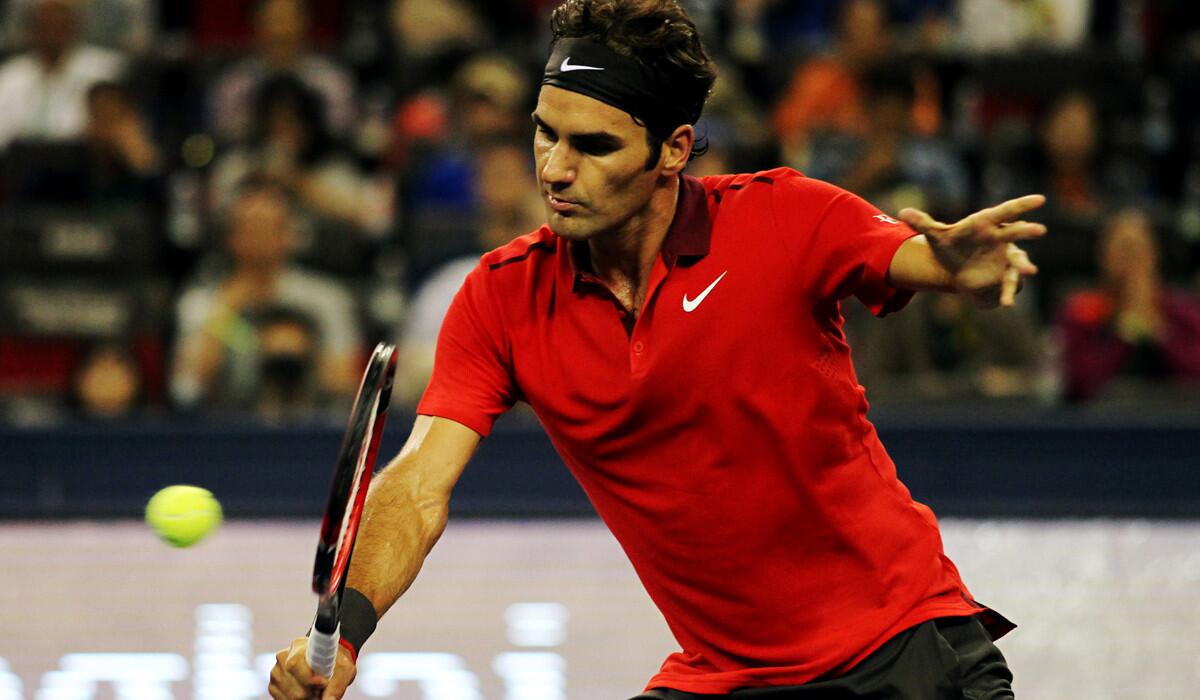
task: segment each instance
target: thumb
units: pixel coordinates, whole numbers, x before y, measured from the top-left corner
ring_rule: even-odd
[[[909,207],[901,210],[898,215],[901,220],[915,229],[922,231],[931,227],[936,223],[932,217],[924,211]]]

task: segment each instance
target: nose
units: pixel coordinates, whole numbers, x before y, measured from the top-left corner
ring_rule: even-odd
[[[563,143],[559,142],[550,147],[545,154],[545,160],[541,169],[541,177],[543,184],[559,191],[571,185],[577,176],[577,165],[569,147]]]

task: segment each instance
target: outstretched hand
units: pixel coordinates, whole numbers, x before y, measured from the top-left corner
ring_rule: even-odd
[[[926,212],[908,207],[899,213],[901,219],[926,238],[937,261],[950,275],[956,288],[970,296],[980,307],[1013,306],[1023,277],[1037,274],[1037,268],[1016,242],[1041,237],[1048,231],[1043,224],[1021,220],[1022,215],[1043,205],[1046,197],[1036,194],[1020,197],[974,213],[953,224],[937,222]]]

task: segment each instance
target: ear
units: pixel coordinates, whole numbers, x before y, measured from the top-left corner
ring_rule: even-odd
[[[685,167],[690,159],[695,139],[695,131],[692,125],[685,124],[677,127],[664,142],[662,147],[663,151],[660,172],[664,175],[672,177],[679,174]]]

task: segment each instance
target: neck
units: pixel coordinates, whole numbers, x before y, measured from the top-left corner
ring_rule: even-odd
[[[252,262],[242,263],[236,267],[235,275],[250,280],[262,283],[271,283],[278,277],[283,268],[282,264],[278,264],[271,262],[257,262]]]
[[[38,58],[44,69],[47,73],[56,73],[62,66],[69,49],[65,48],[60,50],[42,50],[37,53]]]
[[[588,243],[593,272],[602,280],[624,301],[619,289],[628,289],[635,300],[635,306],[640,307],[654,262],[660,251],[676,211],[680,189],[679,177],[671,177],[669,182],[657,188],[643,210],[634,215],[619,229],[607,234],[590,239]]]
[[[262,55],[267,64],[274,69],[285,69],[295,64],[301,53],[301,47],[300,43],[284,42],[276,42],[265,45]]]

